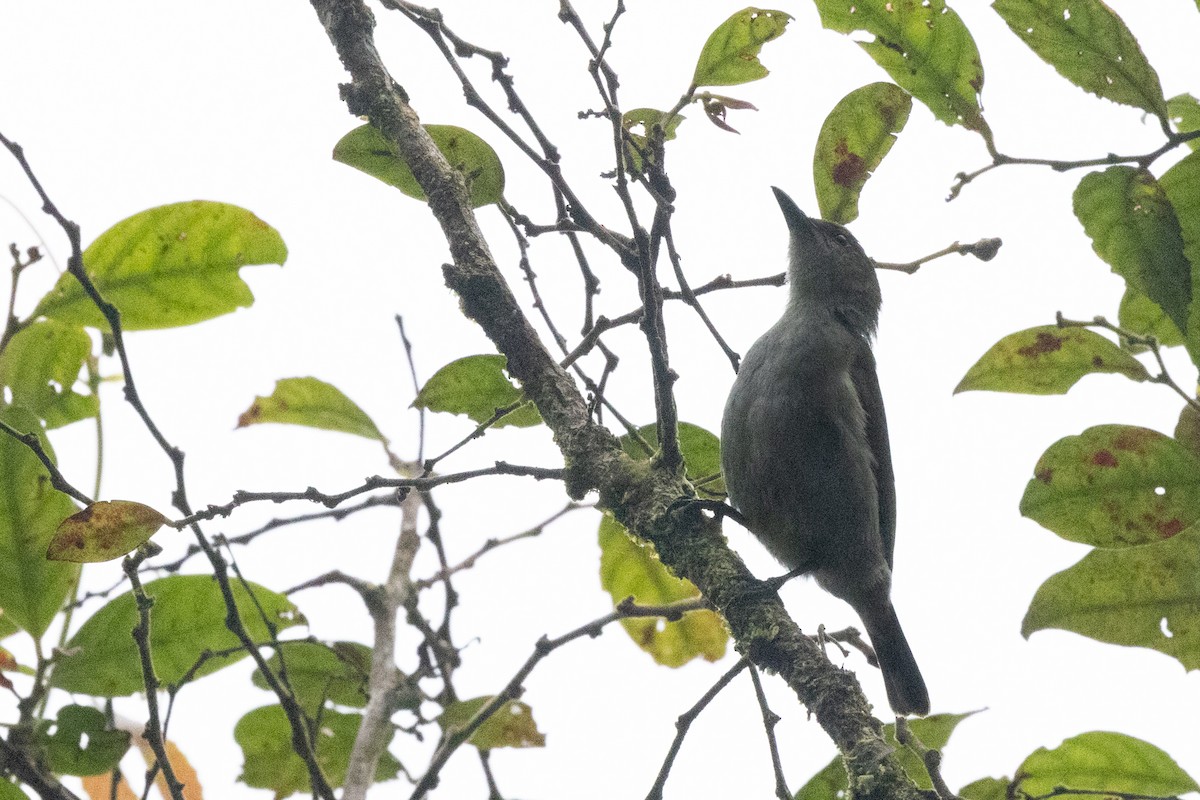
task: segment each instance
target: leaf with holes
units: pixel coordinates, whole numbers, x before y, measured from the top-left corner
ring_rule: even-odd
[[[770,72],[759,60],[758,56],[764,44],[781,36],[792,19],[786,12],[749,7],[734,14],[712,32],[703,47],[693,75],[693,86],[735,85],[750,82],[767,76]]]
[[[545,747],[545,736],[537,728],[530,706],[521,701],[511,700],[504,703],[475,730],[467,741],[482,751],[505,747],[512,748]],[[490,695],[449,704],[437,721],[446,733],[465,727],[484,706],[493,699]]]
[[[243,766],[240,780],[250,787],[274,790],[276,798],[284,798],[296,793],[310,793],[309,768],[293,748],[291,726],[281,705],[260,707],[245,714],[235,725],[234,736],[243,753]],[[361,715],[343,713],[326,708],[322,713],[313,737],[316,760],[332,788],[341,787],[345,781],[351,751],[362,720]],[[374,779],[378,782],[393,780],[399,773],[401,764],[384,748],[375,770]],[[394,732],[388,727],[385,732],[389,742]]]
[[[606,514],[601,519],[598,535],[601,549],[600,582],[616,604],[631,596],[640,604],[657,605],[672,603],[699,597],[699,590],[689,581],[675,576],[661,563],[652,545],[633,538],[619,522]],[[622,618],[622,626],[637,645],[661,664],[677,668],[699,656],[713,662],[724,656],[728,640],[728,633],[720,617],[712,611],[700,610],[687,613],[680,620],[669,622],[657,617]]]
[[[1185,254],[1183,234],[1176,211],[1159,181],[1146,169],[1128,166],[1116,166],[1084,176],[1073,195],[1074,211],[1092,241],[1095,252],[1132,286],[1162,308],[1181,331],[1188,331],[1188,312],[1193,293],[1191,267]]]
[[[936,118],[949,125],[957,124],[990,136],[978,102],[985,79],[979,53],[972,36],[959,16],[941,0],[896,3],[873,0],[851,3],[840,0],[816,0],[822,23],[827,28],[846,34],[861,30],[873,35],[873,40],[858,43],[891,77],[894,82],[929,107]]]
[[[912,104],[911,96],[895,85],[887,82],[880,82],[858,88],[840,100],[823,123],[816,145],[813,166],[814,182],[821,214],[824,219],[841,224],[850,222],[858,217],[858,198],[867,180],[888,153],[908,119]]]
[[[991,347],[968,371],[953,392],[971,391],[1000,391],[1033,394],[1064,394],[1084,376],[1093,373],[1118,373],[1136,381],[1145,381],[1150,377],[1144,366],[1134,357],[1101,335],[1083,328],[1064,328],[1048,325],[1028,329],[1008,335]]]
[[[425,130],[452,167],[461,174],[468,189],[471,208],[477,208],[499,202],[502,198],[505,180],[503,167],[498,156],[489,144],[471,131],[452,125],[423,125]],[[409,167],[391,142],[373,126],[365,124],[347,133],[335,146],[333,153],[334,160],[352,167],[398,189],[407,196],[424,201],[426,196]]]
[[[1020,506],[1021,513],[1063,538],[1095,546],[1117,548],[1157,542],[1171,537],[1200,520],[1200,458],[1174,439],[1151,429],[1119,425],[1100,425],[1085,430],[1081,435],[1064,437],[1047,449],[1036,465],[1034,478],[1028,482]]]
[[[1200,590],[1200,527],[1191,527],[1164,541],[1120,549],[1095,549],[1073,566],[1048,578],[1037,590],[1023,621],[1021,631],[1026,638],[1036,631],[1048,629],[1068,630],[1102,642],[1155,649],[1180,661],[1186,670],[1200,669]]]
[[[1188,93],[1184,93],[1171,98],[1167,102],[1167,107],[1171,122],[1176,131],[1180,133],[1187,133],[1200,130],[1200,100]],[[1200,138],[1192,138],[1187,145],[1194,151],[1200,150]]]
[[[1147,60],[1136,39],[1120,17],[1100,0],[995,0],[993,8],[1016,34],[1040,57],[1068,80],[1083,89],[1105,99],[1142,109],[1164,120],[1169,116],[1158,75]]]
[[[130,745],[130,733],[110,728],[103,712],[95,708],[76,705],[68,705],[59,709],[54,722],[46,721],[39,726],[38,739],[51,770],[56,773],[79,776],[102,774],[114,770]]]
[[[103,298],[119,309],[125,330],[161,329],[193,324],[252,305],[254,297],[246,283],[237,274],[246,265],[283,264],[288,252],[279,233],[248,210],[233,205],[208,201],[192,201],[155,207],[121,221],[100,235],[83,253],[84,268]],[[43,297],[33,314],[108,331],[108,323],[74,276],[65,272],[51,291]]]

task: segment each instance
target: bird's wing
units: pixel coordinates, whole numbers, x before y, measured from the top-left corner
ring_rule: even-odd
[[[874,459],[874,472],[877,490],[880,533],[888,567],[892,567],[896,527],[896,509],[895,486],[886,418],[873,355],[867,342],[863,341],[862,346],[851,367],[851,378],[865,413],[866,437]]]

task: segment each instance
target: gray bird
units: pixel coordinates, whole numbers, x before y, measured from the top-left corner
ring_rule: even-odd
[[[929,695],[889,597],[896,522],[894,481],[885,414],[870,342],[876,328],[882,295],[873,263],[852,235],[838,224],[808,218],[783,191],[773,188],[790,231],[788,304],[780,320],[750,348],[739,370],[724,411],[721,436],[722,466],[730,501],[742,515],[750,529],[782,564],[796,574],[811,573],[823,589],[850,604],[860,617],[878,657],[890,705],[897,714],[928,714]]]

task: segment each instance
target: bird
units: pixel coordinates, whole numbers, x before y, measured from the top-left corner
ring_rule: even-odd
[[[772,187],[789,230],[788,301],[781,318],[754,343],[742,361],[725,406],[721,429],[721,464],[729,500],[749,529],[793,575],[811,574],[823,589],[848,603],[860,617],[878,658],[891,708],[899,715],[928,715],[929,693],[890,599],[896,521],[895,485],[885,413],[871,345],[877,326],[882,294],[873,262],[850,232],[835,223],[809,218],[780,188]]]

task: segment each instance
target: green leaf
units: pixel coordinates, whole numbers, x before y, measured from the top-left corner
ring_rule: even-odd
[[[1166,797],[1200,790],[1200,786],[1166,753],[1148,742],[1119,733],[1094,731],[1068,739],[1052,751],[1041,747],[1027,757],[1017,772],[1016,794],[1026,796],[1046,796],[1057,793],[1058,787],[1094,794],[1134,794]]]
[[[364,645],[351,642],[337,642],[330,644],[314,641],[303,640],[286,642],[281,645],[288,681],[297,700],[314,718],[326,702],[352,707],[365,708],[368,699],[367,684],[370,670],[371,650]],[[405,684],[402,690],[404,698],[397,698],[397,707],[415,708],[420,699],[414,688]],[[253,684],[262,689],[270,689],[260,670],[256,669],[252,677]],[[267,662],[272,672],[278,674],[281,666],[280,653],[276,652]]]
[[[498,156],[489,144],[471,131],[452,125],[423,125],[426,131],[452,167],[461,173],[468,189],[472,209],[501,202],[505,180],[504,170]],[[341,138],[333,150],[334,160],[352,167],[398,189],[407,196],[424,201],[426,197],[412,172],[393,144],[371,125],[365,124],[351,131]]]
[[[1007,800],[1012,796],[1008,793],[1011,782],[1008,778],[992,778],[988,777],[976,780],[961,788],[958,793],[962,800]]]
[[[38,740],[47,758],[49,768],[55,773],[79,776],[96,775],[108,772],[115,768],[130,746],[130,733],[110,728],[103,712],[95,708],[76,705],[68,705],[60,709],[53,724],[54,732],[50,733],[51,722],[43,722],[38,732]]]
[[[1119,305],[1118,322],[1123,329],[1145,336],[1154,336],[1161,346],[1175,346],[1184,344],[1184,337],[1176,325],[1156,303],[1128,284]],[[1140,352],[1149,349],[1144,346],[1133,347],[1123,342],[1130,352]]]
[[[663,129],[663,142],[675,139],[678,126],[684,121],[685,117],[677,113],[667,121],[665,112],[650,108],[638,108],[624,113],[622,117],[622,124],[634,145],[626,143],[625,150],[628,170],[634,173],[642,172],[642,162],[643,154],[650,154],[650,135],[656,126]],[[643,133],[634,133],[633,128],[641,127]]]
[[[602,588],[609,592],[615,605],[631,595],[640,604],[655,605],[672,603],[698,597],[699,591],[692,582],[674,576],[660,561],[652,546],[631,537],[620,523],[606,513],[601,519],[598,533],[601,550],[600,576]],[[652,656],[657,663],[677,668],[699,656],[713,662],[724,656],[728,640],[728,633],[720,617],[711,610],[691,611],[675,623],[652,617],[622,619],[621,624],[636,644]]]
[[[129,553],[147,541],[169,520],[155,509],[133,501],[116,500],[95,502],[61,522],[47,549],[47,558],[53,561],[92,563],[108,561]]]
[[[1130,547],[1171,538],[1200,519],[1200,459],[1176,440],[1150,429],[1119,425],[1103,425],[1090,428],[1078,436],[1067,436],[1049,447],[1036,464],[1035,477],[1028,482],[1020,506],[1021,513],[1066,539],[1101,547]]]
[[[1200,100],[1188,93],[1184,93],[1167,100],[1167,107],[1171,122],[1178,133],[1185,133],[1200,130]],[[1200,150],[1200,138],[1194,138],[1187,143],[1193,151]]]
[[[884,0],[867,0],[851,3],[844,0],[816,0],[822,23],[827,28],[846,34],[861,30],[875,37],[870,41],[859,41],[860,45],[892,78],[899,86],[928,106],[936,118],[949,125],[957,124],[989,136],[978,98],[983,86],[984,76],[978,49],[960,17],[941,0],[895,3]]]
[[[252,305],[253,294],[237,273],[243,265],[284,264],[288,252],[278,232],[249,211],[233,205],[207,201],[192,201],[155,207],[121,221],[100,235],[83,253],[84,267],[104,299],[119,308],[125,330],[158,329],[190,325]],[[65,272],[51,292],[42,298],[33,315],[109,330],[107,322],[73,276]]]
[[[45,421],[50,430],[82,419],[94,417],[98,414],[98,400],[94,395],[77,393],[73,389],[91,352],[92,341],[81,327],[51,320],[41,320],[18,332],[0,354],[0,387],[6,386],[11,389],[13,405],[23,406]]]
[[[177,575],[145,583],[145,593],[152,598],[150,645],[155,672],[165,686],[175,685],[183,679],[207,651],[236,650],[232,654],[207,658],[191,676],[195,680],[243,659],[248,653],[238,649],[239,641],[225,626],[226,609],[218,582],[209,575]],[[73,635],[63,651],[71,654],[57,662],[50,684],[70,692],[106,697],[127,696],[144,690],[139,654],[131,634],[139,619],[134,594],[128,592],[109,601]],[[287,598],[250,582],[248,589],[239,580],[229,583],[242,621],[252,641],[268,641],[272,635],[262,614],[277,631],[304,623],[304,618]]]
[[[62,606],[79,574],[79,565],[49,562],[45,556],[47,548],[60,522],[77,510],[69,497],[52,488],[45,468],[30,449],[9,435],[0,433],[0,582],[0,604],[5,620],[40,638]],[[24,408],[0,405],[0,419],[21,433],[37,433],[43,451],[53,460],[53,451],[37,418]]]
[[[1192,152],[1167,170],[1159,180],[1159,185],[1169,201],[1179,223],[1183,245],[1182,250],[1191,270],[1191,295],[1193,306],[1200,295],[1200,152]],[[1186,342],[1194,363],[1200,363],[1200,313],[1192,314],[1189,309]]]
[[[724,495],[726,490],[721,474],[720,455],[720,443],[718,437],[702,427],[686,422],[679,422],[677,426],[679,446],[685,462],[686,478],[694,483],[699,483],[703,492],[718,497]],[[632,436],[625,434],[619,441],[625,454],[636,460],[647,460],[651,457]],[[640,427],[636,433],[653,447],[658,441],[656,424]]]
[[[235,739],[242,749],[244,761],[240,780],[251,787],[273,790],[276,798],[284,798],[293,794],[311,792],[308,768],[292,747],[292,731],[284,711],[278,704],[252,710],[239,720],[234,729]],[[313,738],[317,761],[331,786],[336,789],[344,785],[350,754],[363,717],[356,714],[346,714],[327,709],[322,714]],[[375,782],[392,780],[398,775],[401,765],[391,753],[385,750],[376,768]]]
[[[340,390],[328,383],[312,377],[299,377],[278,380],[271,395],[266,397],[258,396],[249,408],[238,417],[237,428],[243,428],[254,424],[271,423],[291,424],[348,433],[387,444],[387,440],[370,417],[356,404]]]
[[[517,748],[545,746],[545,736],[537,729],[530,706],[521,701],[511,700],[505,703],[475,730],[467,741],[483,751],[504,747]],[[437,721],[446,733],[454,729],[462,729],[491,700],[492,696],[484,696],[449,704]]]
[[[1187,448],[1196,456],[1200,456],[1200,411],[1190,404],[1185,404],[1181,409],[1174,431],[1174,438],[1182,445]]]
[[[852,91],[839,102],[824,121],[816,146],[813,165],[814,181],[822,218],[844,225],[858,217],[858,198],[867,180],[893,146],[897,133],[902,130],[908,119],[912,104],[911,96],[895,85],[887,82],[877,82]]]
[[[15,785],[6,781],[0,781],[0,800],[30,800],[28,795]]]
[[[849,796],[847,774],[841,757],[836,757],[795,793],[795,800],[832,800]],[[958,723],[977,712],[969,712],[962,714],[936,714],[928,717],[908,720],[909,729],[927,747],[933,749],[943,749]],[[884,725],[884,739],[895,751],[895,755],[910,778],[922,789],[927,791],[932,788],[932,783],[921,759],[910,750],[899,744],[895,736],[895,723]]]
[[[1136,381],[1148,380],[1150,376],[1143,365],[1134,357],[1101,335],[1083,328],[1064,328],[1048,325],[1031,328],[1008,335],[991,347],[966,373],[953,392],[986,390],[1045,395],[1065,393],[1085,375],[1093,373],[1118,373]]]
[[[1187,331],[1188,310],[1192,297],[1192,280],[1179,220],[1164,190],[1154,176],[1145,169],[1128,166],[1113,166],[1101,172],[1090,173],[1082,179],[1074,194],[1074,211],[1092,241],[1095,252],[1133,287],[1159,305],[1181,331]]]
[[[1107,643],[1151,648],[1179,660],[1186,670],[1200,669],[1200,588],[1200,528],[1192,527],[1164,541],[1116,550],[1095,549],[1073,566],[1048,578],[1038,589],[1022,623],[1022,634],[1027,638],[1035,631],[1053,628],[1070,631]]]
[[[1167,119],[1167,107],[1158,75],[1146,59],[1136,39],[1119,17],[1100,0],[995,0],[993,7],[1015,33],[1040,57],[1056,69],[1060,75],[1081,88],[1102,98],[1142,109],[1162,119]]]
[[[477,423],[482,423],[493,418],[497,410],[519,403],[524,397],[522,391],[511,383],[504,372],[507,361],[503,355],[474,355],[458,359],[440,368],[424,385],[411,406],[437,412],[464,414]],[[525,403],[496,422],[493,427],[515,426],[530,427],[541,423],[540,415],[531,403]]]
[[[737,85],[760,79],[769,75],[769,70],[757,59],[763,44],[781,36],[792,19],[786,12],[749,7],[734,14],[713,31],[703,47],[695,69],[692,84],[697,87]]]

